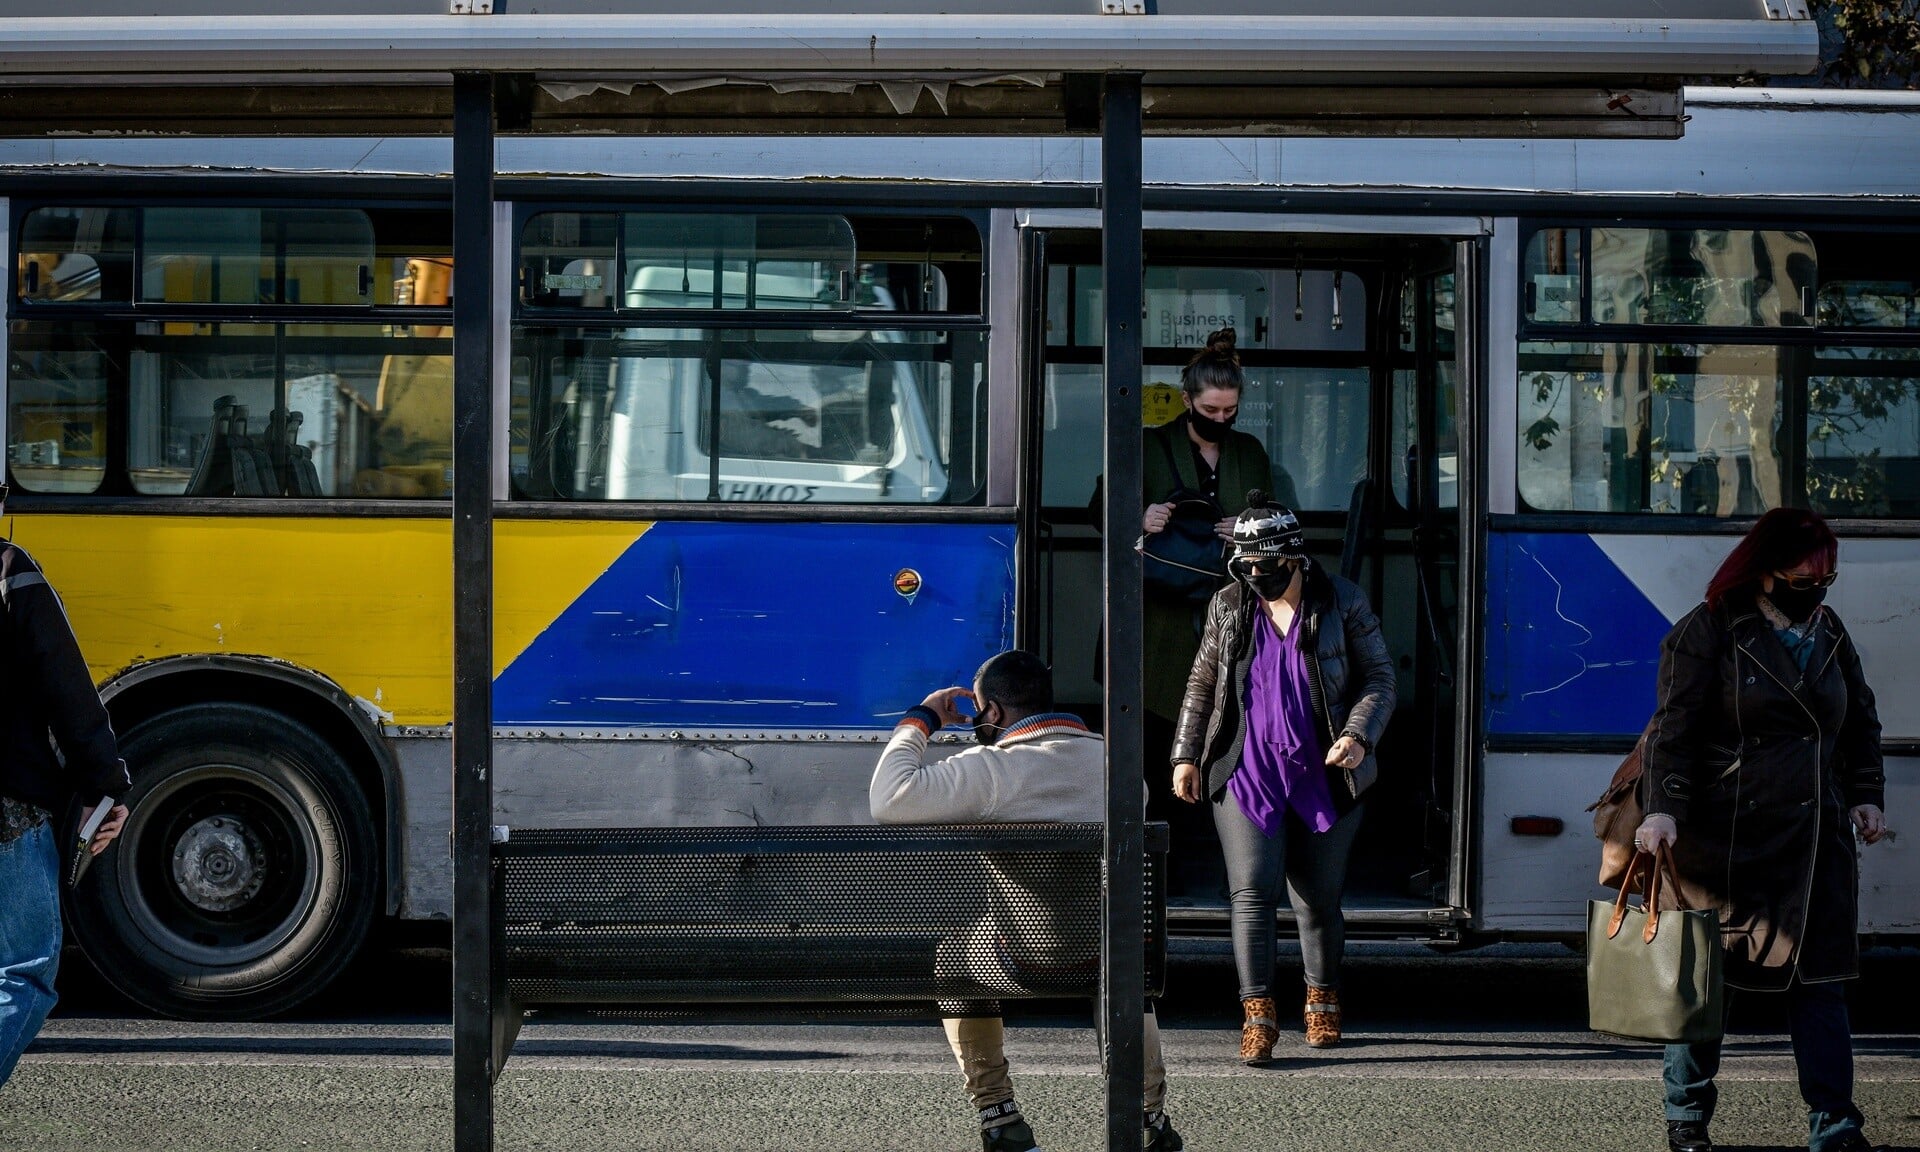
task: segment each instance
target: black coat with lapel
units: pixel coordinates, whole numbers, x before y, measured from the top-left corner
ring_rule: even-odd
[[[1851,638],[1836,614],[1823,609],[1816,624],[1814,651],[1803,674],[1749,594],[1690,611],[1663,640],[1655,712],[1644,750],[1647,812],[1672,815],[1680,830],[1674,856],[1688,905],[1720,909],[1729,985],[1762,990],[1784,989],[1796,975],[1806,983],[1857,976],[1857,854],[1847,813],[1858,804],[1883,804],[1884,784],[1875,701]]]

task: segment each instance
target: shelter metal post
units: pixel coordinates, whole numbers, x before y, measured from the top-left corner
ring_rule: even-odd
[[[492,803],[491,771],[492,591],[492,385],[494,349],[492,319],[494,124],[493,76],[486,73],[454,74],[453,226],[454,398],[453,586],[454,592],[453,814],[454,902],[454,1130],[456,1152],[490,1152],[493,1145],[492,986],[490,866]]]
[[[1107,776],[1102,1002],[1106,1076],[1107,1148],[1112,1152],[1138,1152],[1142,1143],[1144,969],[1142,755],[1142,592],[1140,559],[1132,546],[1141,512],[1143,240],[1142,231],[1142,88],[1139,74],[1109,74],[1105,81],[1102,124],[1102,217],[1104,320],[1105,532],[1103,539]]]

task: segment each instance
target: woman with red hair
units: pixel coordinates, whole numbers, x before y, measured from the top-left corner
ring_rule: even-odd
[[[1856,832],[1869,845],[1885,834],[1880,726],[1854,643],[1839,619],[1822,601],[1837,575],[1838,541],[1823,519],[1807,510],[1780,508],[1763,515],[1712,577],[1703,603],[1676,624],[1662,643],[1655,716],[1645,743],[1645,818],[1635,844],[1647,851],[1670,849],[1686,906],[1720,910],[1728,988],[1784,993],[1802,1097],[1808,1106],[1811,1152],[1869,1152],[1861,1114],[1853,1102],[1851,1038],[1843,982],[1858,976]],[[1674,1152],[1709,1152],[1721,1041],[1668,1046],[1664,1072],[1669,1148]]]

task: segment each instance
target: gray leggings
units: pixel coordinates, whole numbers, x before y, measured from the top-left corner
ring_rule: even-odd
[[[1313,987],[1337,989],[1344,944],[1344,920],[1341,902],[1352,845],[1361,821],[1361,806],[1356,806],[1325,833],[1313,833],[1289,811],[1271,840],[1242,813],[1230,790],[1223,789],[1212,807],[1228,875],[1232,937],[1241,999],[1272,996],[1276,929],[1276,908],[1282,873],[1300,935],[1306,984]]]

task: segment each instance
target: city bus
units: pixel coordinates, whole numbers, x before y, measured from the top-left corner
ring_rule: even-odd
[[[1681,139],[1150,138],[1146,143],[1145,424],[1178,414],[1178,370],[1211,328],[1236,328],[1248,379],[1237,424],[1267,446],[1273,491],[1301,513],[1320,561],[1362,583],[1381,614],[1401,680],[1346,899],[1352,935],[1459,947],[1494,939],[1572,940],[1583,930],[1598,855],[1586,812],[1649,716],[1659,640],[1755,515],[1783,503],[1821,510],[1845,541],[1831,602],[1852,627],[1881,706],[1893,827],[1920,805],[1920,603],[1920,101],[1909,94],[1690,88]],[[863,823],[873,759],[902,711],[1007,646],[1045,654],[1063,706],[1099,723],[1100,537],[1088,509],[1102,461],[1099,153],[1090,139],[500,138],[496,192],[494,807],[501,825],[576,826]],[[288,1010],[339,974],[379,922],[450,918],[452,227],[445,139],[50,139],[0,142],[0,206],[13,273],[5,330],[9,536],[32,552],[61,592],[134,772],[129,826],[71,902],[73,934],[109,982],[147,1009],[181,1017],[252,1018]],[[1861,931],[1886,942],[1920,942],[1920,864],[1907,837],[1863,851]],[[1225,892],[1192,849],[1168,921],[1176,935],[1224,934]]]

